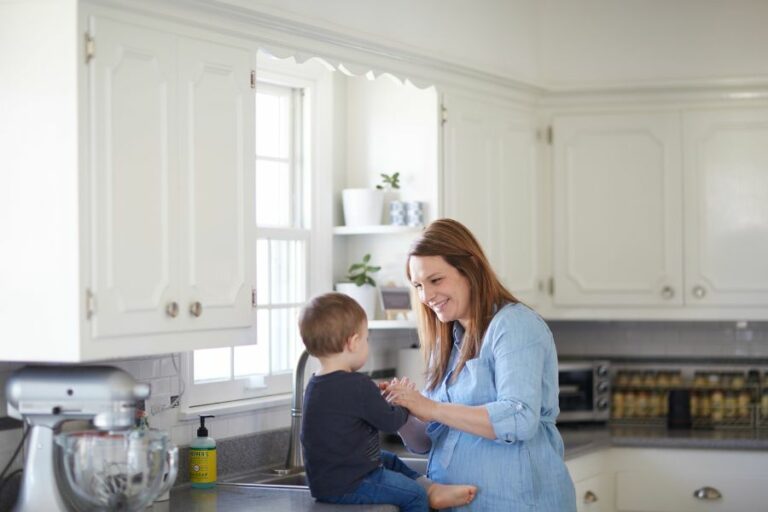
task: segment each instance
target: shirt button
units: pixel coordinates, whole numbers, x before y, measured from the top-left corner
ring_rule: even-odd
[[[517,404],[516,406],[516,410],[519,411],[523,410],[521,409],[523,408],[521,404]]]

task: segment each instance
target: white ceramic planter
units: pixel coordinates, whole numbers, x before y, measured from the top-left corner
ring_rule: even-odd
[[[351,297],[362,306],[365,311],[369,322],[375,319],[377,300],[377,288],[368,284],[362,286],[358,286],[354,283],[337,283],[335,287],[337,292],[345,294]]]
[[[344,189],[342,192],[342,197],[344,217],[346,226],[363,226],[380,225],[382,220],[384,193],[382,190],[374,189]]]

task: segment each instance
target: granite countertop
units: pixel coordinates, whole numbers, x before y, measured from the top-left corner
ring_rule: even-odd
[[[768,450],[768,431],[742,430],[669,430],[661,428],[638,427],[573,426],[559,426],[565,445],[565,459],[568,460],[609,447],[627,447],[650,448],[658,447],[677,448],[766,450]],[[192,489],[188,486],[174,489],[170,501],[156,504],[151,510],[155,512],[244,512],[305,511],[328,512],[334,511],[353,512],[397,512],[397,507],[387,505],[339,506],[316,503],[307,489],[279,489],[223,486],[205,490]],[[390,438],[382,447],[399,454],[407,454],[403,446]]]

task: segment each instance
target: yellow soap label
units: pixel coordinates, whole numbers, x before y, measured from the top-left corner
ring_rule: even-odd
[[[217,469],[217,456],[215,448],[206,449],[190,448],[190,479],[192,483],[212,483],[216,481]]]

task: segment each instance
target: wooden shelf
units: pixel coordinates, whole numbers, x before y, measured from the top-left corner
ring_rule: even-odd
[[[415,320],[373,320],[368,323],[368,329],[416,329],[417,325]]]
[[[417,233],[421,231],[423,227],[388,225],[372,225],[370,226],[338,226],[333,228],[333,233],[336,235],[360,235],[383,234]]]

